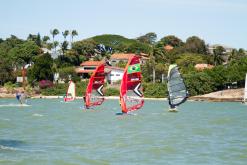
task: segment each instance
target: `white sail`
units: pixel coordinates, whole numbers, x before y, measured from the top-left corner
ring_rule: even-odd
[[[245,83],[244,96],[243,101],[246,102],[247,100],[247,75],[246,73]]]
[[[72,81],[71,80],[67,91],[66,96],[64,100],[65,101],[71,101],[75,99],[75,83]]]
[[[71,81],[68,89],[68,93],[67,91],[68,95],[69,95],[73,98],[75,98],[75,83]]]

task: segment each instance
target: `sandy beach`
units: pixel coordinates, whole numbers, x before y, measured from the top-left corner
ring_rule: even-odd
[[[244,93],[244,88],[239,88],[241,89],[230,89],[214,92],[208,94],[195,96],[189,97],[189,100],[200,101],[211,101],[220,102],[224,101],[239,102],[242,100]],[[15,98],[15,92],[12,93],[8,93],[6,89],[2,88],[0,88],[0,98]],[[32,94],[34,95],[30,95],[30,98],[35,99],[41,98],[46,99],[52,99],[63,98],[63,96],[50,96],[36,95]],[[167,98],[143,98],[146,100],[167,100]],[[109,99],[119,99],[119,97],[117,96],[107,96],[104,98]],[[83,97],[76,97],[76,99],[83,99]]]

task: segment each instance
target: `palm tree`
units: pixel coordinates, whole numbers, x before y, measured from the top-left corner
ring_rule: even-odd
[[[53,40],[53,44],[54,42],[54,40],[55,36],[59,34],[59,30],[55,28],[56,29],[51,30],[50,32],[52,36]]]
[[[156,75],[155,68],[156,63],[155,60],[155,52],[154,48],[155,50],[154,45],[152,45],[152,47],[150,57],[150,63],[152,67],[152,73],[153,79],[153,83],[155,83],[156,76],[155,78]]]
[[[53,47],[55,50],[55,55],[56,53],[56,48],[59,44],[59,42],[58,41],[54,41],[53,43]]]
[[[63,41],[65,42],[61,43],[61,49],[64,56],[65,52],[68,48],[69,43],[67,41]]]
[[[71,43],[73,43],[73,38],[76,36],[78,36],[78,32],[76,30],[72,30],[71,35]]]
[[[64,30],[66,31],[62,32],[63,38],[64,36],[64,41],[66,41],[66,37],[69,35],[69,31],[68,30]]]
[[[43,40],[44,43],[47,43],[48,40],[50,40],[50,37],[48,36],[44,36],[42,40]]]
[[[225,61],[224,60],[222,57],[224,54],[225,50],[222,46],[218,46],[213,50],[214,58],[214,62],[215,66],[219,64],[221,64]]]

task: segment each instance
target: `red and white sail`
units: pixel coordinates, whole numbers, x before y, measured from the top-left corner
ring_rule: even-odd
[[[69,86],[67,90],[66,97],[65,95],[64,100],[65,102],[72,101],[75,99],[76,95],[75,87],[75,83],[71,80],[69,83]]]
[[[104,94],[102,90],[103,90],[104,85],[105,75],[104,71],[105,67],[103,63],[100,65],[99,65],[93,73],[89,81],[86,91],[85,97],[84,99],[85,103],[85,107],[88,108],[93,107],[91,106],[96,106],[101,105],[104,101]]]
[[[140,109],[144,104],[144,102],[141,85],[141,80],[142,76],[141,73],[140,58],[137,56],[132,56],[129,60],[125,68],[122,81],[121,80],[120,93],[120,104],[122,109],[122,113],[126,113]]]

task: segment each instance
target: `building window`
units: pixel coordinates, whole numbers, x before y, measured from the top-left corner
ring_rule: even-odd
[[[116,76],[120,76],[120,74],[116,74]]]
[[[95,70],[97,68],[95,67],[84,67],[84,70]]]
[[[114,74],[110,74],[110,76],[114,76]]]

